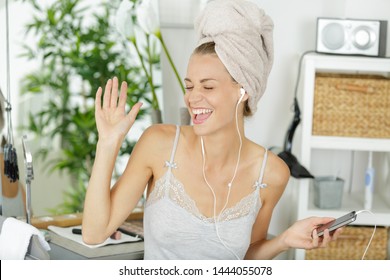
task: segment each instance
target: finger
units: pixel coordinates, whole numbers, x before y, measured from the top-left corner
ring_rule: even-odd
[[[99,87],[96,94],[95,101],[95,113],[96,111],[101,109],[101,103],[102,89],[103,88]]]
[[[117,106],[118,96],[118,81],[117,77],[114,77],[113,79],[113,83],[111,91],[111,96],[110,107],[115,108]]]
[[[112,81],[113,80],[109,79],[106,84],[103,99],[103,107],[104,109],[109,108],[110,104],[111,93]]]
[[[343,227],[341,228],[340,228],[334,231],[331,237],[332,237],[332,241],[334,241],[338,239],[338,238],[342,233],[344,227]]]
[[[325,229],[324,232],[322,241],[320,247],[326,247],[327,245],[331,240],[331,238],[330,234],[329,229]]]
[[[118,107],[121,108],[125,108],[126,104],[127,96],[127,84],[126,82],[122,82],[120,92]]]
[[[319,241],[318,232],[317,234],[317,229],[314,229],[312,232],[312,245],[314,248],[318,247]]]
[[[132,125],[135,121],[137,115],[140,109],[143,104],[140,102],[137,103],[132,107],[130,111],[127,115],[127,117],[129,121],[131,124]]]

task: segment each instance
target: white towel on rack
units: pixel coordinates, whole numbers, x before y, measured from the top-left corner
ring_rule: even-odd
[[[11,217],[6,219],[3,224],[0,235],[0,260],[22,260],[25,258],[32,235],[37,235],[40,242],[43,248],[48,251],[50,247],[41,232],[36,228],[31,225]]]

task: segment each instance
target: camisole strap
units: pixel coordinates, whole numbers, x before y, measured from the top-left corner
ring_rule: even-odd
[[[169,168],[169,171],[170,173],[172,168],[177,168],[177,166],[175,162],[174,161],[175,154],[177,147],[178,142],[180,133],[180,126],[178,125],[176,125],[176,133],[172,150],[170,160],[165,162],[165,166]]]
[[[260,173],[259,179],[255,182],[255,187],[258,188],[263,188],[267,187],[267,184],[263,183],[263,179],[266,165],[268,156],[268,149],[265,149],[264,157],[263,160],[261,168]]]

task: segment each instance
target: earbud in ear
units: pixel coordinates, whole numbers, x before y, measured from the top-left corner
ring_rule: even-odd
[[[241,95],[239,100],[238,103],[240,103],[245,95],[246,92],[245,92],[244,88],[240,88],[240,95]]]

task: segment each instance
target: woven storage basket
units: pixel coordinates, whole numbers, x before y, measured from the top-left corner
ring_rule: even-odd
[[[380,138],[390,138],[390,79],[382,76],[364,75],[329,74],[317,73],[315,80],[315,87],[313,113],[313,124],[312,131],[313,135],[334,136],[359,137]]]
[[[336,241],[330,243],[326,248],[322,248],[310,250],[306,250],[305,258],[308,260],[360,260],[362,257],[374,230],[374,227],[348,226],[344,228],[342,233]],[[375,234],[366,254],[364,259],[377,260],[386,260],[387,256],[388,228],[381,227],[377,227]]]

